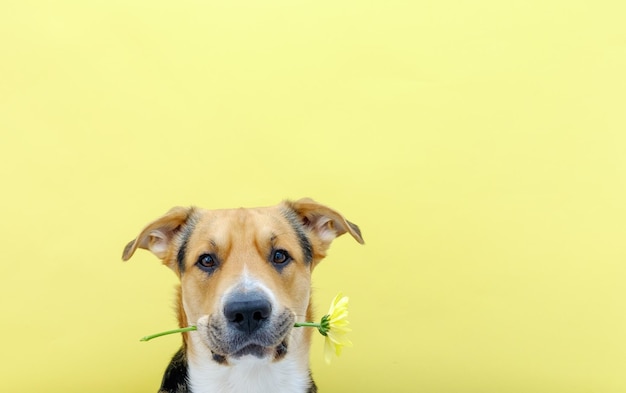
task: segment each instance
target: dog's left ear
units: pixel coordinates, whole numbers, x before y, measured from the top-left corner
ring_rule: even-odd
[[[128,243],[124,249],[122,259],[127,262],[132,256],[137,248],[147,249],[157,256],[158,258],[163,259],[167,256],[167,252],[174,236],[177,232],[186,222],[189,218],[192,212],[193,208],[175,207],[164,215],[146,226],[135,239]]]
[[[287,204],[300,218],[305,228],[309,230],[321,244],[323,248],[322,253],[326,249],[335,238],[343,234],[348,233],[357,241],[361,244],[365,244],[359,227],[346,219],[340,213],[309,198],[304,198],[294,202],[287,202]]]

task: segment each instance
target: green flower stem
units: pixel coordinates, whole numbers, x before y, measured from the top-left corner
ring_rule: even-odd
[[[321,328],[321,324],[320,323],[310,322],[303,322],[301,323],[296,323],[295,322],[294,327],[310,327]]]
[[[170,330],[150,335],[144,337],[139,340],[142,341],[148,341],[155,338],[167,335],[178,333],[193,331],[197,330],[197,327],[192,325],[187,327]],[[314,327],[318,329],[321,333],[325,335],[322,331],[324,330],[322,323],[308,322],[303,322],[301,323],[295,323],[293,327]]]
[[[326,336],[330,328],[329,321],[329,316],[325,315],[321,320],[319,323],[312,322],[308,322],[296,323],[293,325],[296,327],[313,327],[317,328],[321,335]]]
[[[148,341],[152,339],[166,335],[191,331],[193,331],[197,330],[197,326],[190,326],[188,327],[180,328],[154,334],[146,336],[140,339],[140,341]]]

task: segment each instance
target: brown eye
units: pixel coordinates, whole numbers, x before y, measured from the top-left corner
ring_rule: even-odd
[[[287,251],[283,250],[275,250],[272,255],[272,262],[275,264],[279,265],[284,264],[290,261],[291,259]]]
[[[213,270],[217,267],[217,262],[215,258],[211,255],[209,254],[202,254],[198,259],[196,264],[197,264],[199,268],[205,271],[209,272]]]

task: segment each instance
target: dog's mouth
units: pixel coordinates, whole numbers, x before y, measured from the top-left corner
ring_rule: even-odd
[[[288,347],[288,337],[294,323],[295,318],[291,312],[285,310],[262,327],[250,333],[242,332],[232,328],[220,316],[212,315],[207,318],[205,323],[198,322],[198,329],[203,341],[211,351],[215,360],[221,363],[227,358],[240,358],[246,356],[253,356],[259,358],[265,358],[270,357],[277,361],[286,355]]]
[[[259,358],[263,358],[271,356],[275,361],[281,358],[287,353],[287,343],[288,342],[284,341],[275,347],[265,347],[257,344],[253,344],[247,345],[235,352],[229,355],[234,358],[238,358],[250,355]]]

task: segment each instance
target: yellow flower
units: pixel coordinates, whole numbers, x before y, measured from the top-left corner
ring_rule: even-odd
[[[352,330],[348,327],[349,323],[347,319],[348,313],[347,309],[349,298],[339,293],[333,300],[327,315],[323,317],[321,322],[320,333],[325,336],[325,349],[324,351],[326,363],[330,363],[333,353],[338,356],[341,354],[341,351],[344,346],[352,346],[351,342],[345,335]]]

